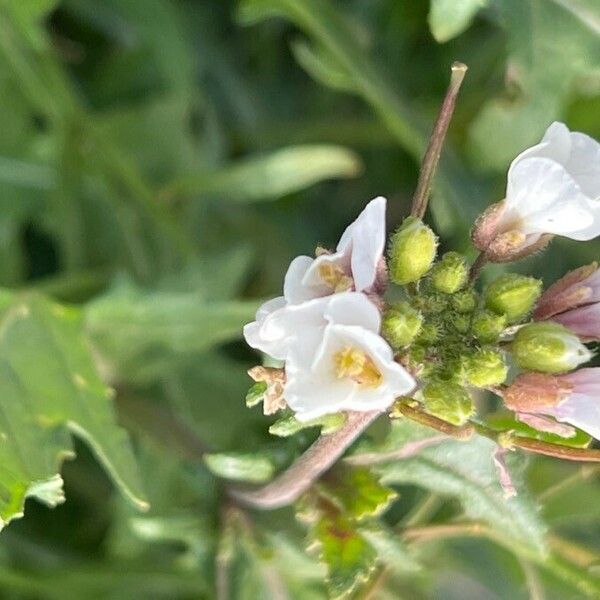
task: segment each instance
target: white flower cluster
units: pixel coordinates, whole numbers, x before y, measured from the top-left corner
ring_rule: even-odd
[[[355,221],[345,230],[334,253],[320,251],[317,257],[300,256],[293,260],[285,277],[283,295],[268,302],[259,308],[255,321],[243,328],[248,345],[284,362],[286,376],[283,391],[285,402],[294,411],[298,420],[305,421],[343,410],[364,411],[383,410],[390,406],[396,397],[410,392],[417,386],[411,375],[395,361],[392,349],[380,335],[381,315],[376,304],[381,285],[379,279],[384,271],[385,221],[386,199],[380,196],[371,201]]]

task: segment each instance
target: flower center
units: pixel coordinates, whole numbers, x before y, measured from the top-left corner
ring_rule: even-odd
[[[376,366],[372,359],[359,349],[354,347],[348,347],[341,350],[334,355],[335,372],[338,379],[349,378],[362,386],[375,388],[381,385],[383,378],[382,374]]]
[[[347,275],[341,267],[331,262],[327,262],[320,265],[318,270],[319,275],[324,282],[333,289],[336,293],[350,290],[353,286],[353,279]]]

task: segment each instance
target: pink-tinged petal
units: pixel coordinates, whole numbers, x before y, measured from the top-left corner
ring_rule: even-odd
[[[365,290],[372,286],[376,278],[378,265],[383,254],[386,234],[385,225],[386,199],[382,197],[377,197],[369,203],[354,222],[344,232],[337,246],[338,252],[351,252],[351,268],[356,290],[361,291]]]
[[[536,157],[522,160],[512,167],[509,175],[503,225],[506,229],[518,229],[526,234],[550,233],[564,236],[579,240],[590,239],[600,234],[600,221],[596,222],[595,216],[589,200],[581,191],[576,183],[563,166],[549,159]]]
[[[557,314],[584,304],[596,301],[595,294],[595,289],[597,285],[599,298],[600,296],[600,273],[596,262],[569,272],[545,290],[538,302],[533,315],[535,320],[545,320]]]
[[[492,455],[493,461],[498,473],[499,482],[503,490],[504,499],[509,499],[517,495],[517,491],[513,483],[510,473],[506,464],[506,459],[507,449],[500,446],[497,446]]]
[[[565,326],[585,341],[590,341],[600,339],[600,303],[595,303],[587,306],[582,306],[553,316],[552,320]]]
[[[576,429],[568,425],[560,423],[551,418],[533,414],[523,413],[517,413],[516,416],[519,421],[539,431],[554,434],[564,438],[570,438],[576,436]]]
[[[581,394],[572,394],[570,397],[558,406],[546,412],[558,420],[574,426],[584,431],[596,439],[600,439],[600,398]]]
[[[583,394],[600,397],[600,367],[591,367],[587,368],[583,368],[571,373],[565,375],[559,376],[559,379],[567,383],[572,389],[574,393]]]

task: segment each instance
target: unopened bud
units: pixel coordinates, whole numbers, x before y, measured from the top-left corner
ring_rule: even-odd
[[[508,322],[513,323],[518,321],[527,315],[533,308],[541,293],[542,285],[541,281],[534,278],[516,274],[507,274],[501,276],[490,284],[485,292],[485,301],[486,307],[499,314],[505,314]]]
[[[449,316],[449,321],[453,328],[460,333],[465,333],[470,330],[471,324],[471,319],[470,315],[466,314],[453,314]]]
[[[421,328],[423,319],[422,315],[407,302],[400,302],[388,308],[384,315],[381,330],[383,335],[393,348],[400,348],[410,345],[414,340]]]
[[[390,277],[393,282],[400,285],[418,281],[428,272],[435,258],[437,246],[437,238],[433,231],[419,219],[411,216],[406,218],[399,229],[392,235],[390,243],[388,264]]]
[[[486,388],[500,385],[505,381],[508,373],[508,367],[501,352],[497,350],[487,348],[483,348],[478,350],[466,358],[464,367],[465,377],[469,384],[476,387]]]
[[[472,324],[471,328],[473,336],[481,343],[489,344],[494,343],[498,340],[500,335],[507,325],[507,319],[505,314],[498,314],[489,310],[484,309],[476,312],[473,316]]]
[[[423,390],[422,394],[427,412],[448,422],[459,426],[467,422],[470,417],[474,414],[474,407],[472,399],[466,390],[461,386],[453,382],[441,381],[435,381],[427,384]]]
[[[439,327],[433,323],[424,323],[417,337],[417,341],[422,344],[429,345],[433,344],[439,339],[440,333]]]
[[[466,284],[468,277],[468,269],[466,260],[463,256],[456,252],[447,252],[437,264],[433,266],[430,277],[434,288],[439,291],[448,294],[453,294],[461,289]]]
[[[512,344],[512,353],[518,365],[523,369],[547,373],[560,373],[569,371],[590,360],[593,355],[581,342],[578,337],[565,327],[556,323],[548,322],[540,322],[526,325],[518,331]]]
[[[485,254],[488,261],[499,263],[511,262],[530,255],[544,248],[553,237],[549,233],[539,236],[532,242],[532,237],[517,229],[505,229],[503,222],[505,202],[503,201],[492,205],[478,218],[472,231],[472,239],[475,246]]]
[[[466,314],[474,311],[477,305],[477,294],[472,288],[455,293],[451,299],[451,305],[457,312]]]

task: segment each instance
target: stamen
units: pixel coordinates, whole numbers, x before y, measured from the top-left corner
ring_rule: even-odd
[[[353,279],[347,275],[341,267],[331,262],[325,262],[319,266],[318,270],[320,278],[337,293],[350,290],[353,286]]]
[[[369,387],[377,387],[382,384],[383,376],[371,358],[358,348],[352,347],[347,347],[334,355],[335,372],[338,379],[349,378],[362,386]]]

